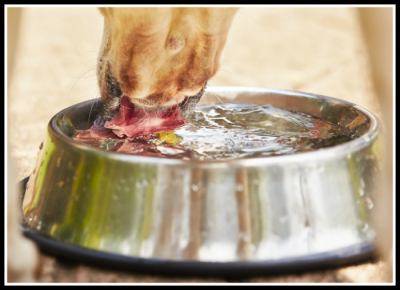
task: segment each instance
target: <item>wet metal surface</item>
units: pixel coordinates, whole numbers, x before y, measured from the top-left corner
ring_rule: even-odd
[[[136,257],[174,260],[230,262],[235,261],[275,261],[334,251],[368,242],[372,243],[375,236],[370,213],[374,208],[374,194],[377,190],[375,176],[380,167],[379,122],[372,114],[360,107],[335,99],[297,92],[241,87],[209,87],[205,94],[208,102],[233,101],[270,105],[287,110],[293,110],[315,116],[325,121],[355,130],[360,137],[344,144],[314,151],[292,155],[222,161],[194,161],[133,156],[104,151],[74,142],[70,137],[74,129],[84,129],[90,124],[89,111],[94,118],[103,109],[98,99],[78,104],[59,113],[49,122],[47,139],[39,152],[35,171],[30,177],[23,203],[24,216],[32,229],[66,243],[101,251]]]

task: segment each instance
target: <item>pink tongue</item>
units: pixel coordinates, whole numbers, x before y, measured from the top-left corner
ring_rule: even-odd
[[[124,96],[121,98],[120,109],[118,114],[113,117],[112,120],[105,123],[105,127],[111,129],[117,136],[122,137],[125,135],[128,137],[135,137],[154,133],[156,132],[173,130],[185,125],[188,121],[182,114],[178,105],[167,109],[167,112],[160,111],[158,112],[146,112],[142,109],[138,108],[132,103],[128,97]]]

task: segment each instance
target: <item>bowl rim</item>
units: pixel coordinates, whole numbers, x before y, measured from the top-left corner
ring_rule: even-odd
[[[372,113],[360,106],[340,99],[310,93],[288,90],[274,89],[258,87],[234,86],[208,86],[206,92],[230,91],[235,92],[242,91],[249,92],[282,94],[317,99],[323,99],[338,102],[350,106],[366,115],[370,120],[370,126],[367,132],[358,138],[345,143],[329,147],[306,152],[284,155],[268,156],[264,157],[221,160],[188,160],[123,154],[104,150],[88,146],[82,143],[77,142],[64,134],[57,125],[57,121],[70,111],[94,102],[99,100],[99,98],[88,100],[68,107],[53,116],[48,125],[48,132],[54,137],[71,146],[89,153],[101,155],[105,157],[132,163],[143,163],[163,165],[176,165],[180,166],[202,168],[207,167],[217,168],[240,167],[256,167],[265,165],[310,162],[315,160],[319,160],[335,158],[346,156],[350,158],[351,154],[368,146],[377,139],[381,125],[379,119]]]

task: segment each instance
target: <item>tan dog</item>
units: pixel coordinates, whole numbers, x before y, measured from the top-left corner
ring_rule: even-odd
[[[102,100],[109,111],[113,111],[119,107],[119,100],[123,94],[129,97],[136,105],[152,109],[172,106],[183,102],[185,98],[202,94],[206,82],[217,73],[222,50],[225,44],[230,26],[238,8],[98,8],[105,19],[103,39],[100,52],[97,71]]]

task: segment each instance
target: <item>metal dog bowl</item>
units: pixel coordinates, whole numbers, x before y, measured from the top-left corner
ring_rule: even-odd
[[[135,265],[143,269],[156,268],[184,273],[199,270],[201,274],[214,274],[248,270],[254,274],[319,266],[323,264],[338,265],[343,262],[354,262],[372,255],[375,234],[371,217],[379,165],[379,121],[368,111],[356,105],[332,98],[298,92],[246,87],[209,87],[205,95],[207,102],[236,101],[259,104],[269,104],[282,109],[298,111],[350,129],[361,136],[346,143],[305,153],[223,161],[198,161],[136,156],[108,152],[73,141],[70,137],[74,129],[88,128],[103,106],[98,99],[71,106],[59,113],[49,122],[47,139],[39,152],[36,167],[27,184],[22,206],[25,223],[25,234],[46,246],[56,248],[66,256],[96,260],[115,265]]]

